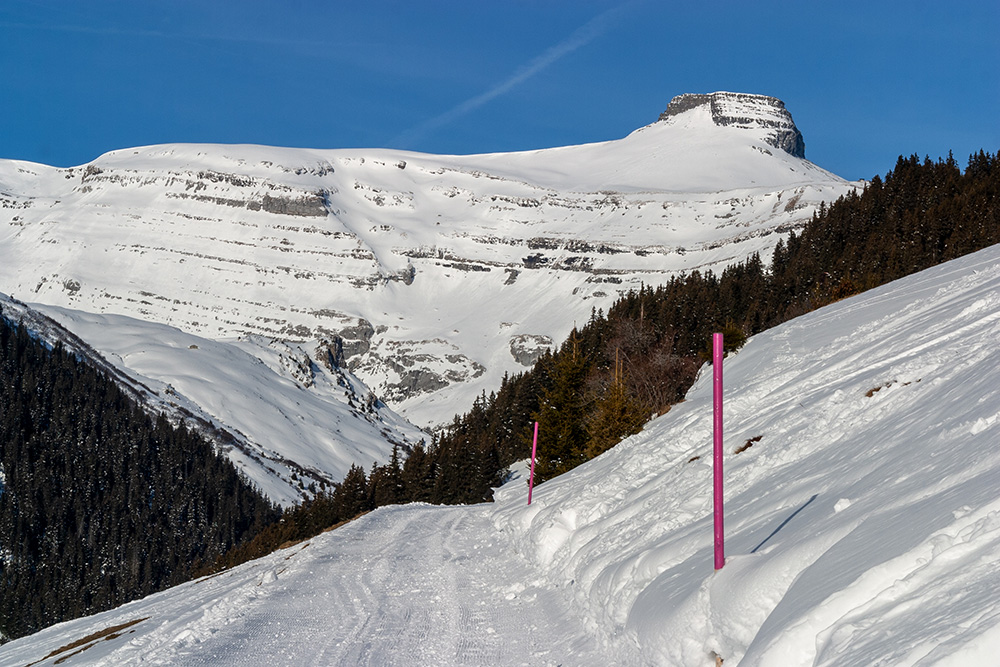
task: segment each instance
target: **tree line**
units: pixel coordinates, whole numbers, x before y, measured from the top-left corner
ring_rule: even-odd
[[[105,377],[59,347],[49,350],[20,326],[0,320],[0,632],[16,637],[55,622],[113,606],[156,590],[260,556],[380,506],[410,502],[454,504],[489,501],[510,464],[529,455],[534,420],[541,424],[537,478],[546,480],[602,453],[683,398],[710,352],[710,333],[724,331],[728,350],[739,348],[746,337],[842,298],[1000,242],[1000,166],[998,156],[979,151],[962,170],[950,155],[945,161],[900,157],[892,171],[817,212],[801,231],[778,243],[769,266],[756,254],[720,272],[696,271],[627,293],[605,312],[594,311],[589,321],[523,373],[505,377],[496,391],[482,394],[431,441],[406,452],[395,449],[389,462],[367,470],[355,465],[342,482],[281,513],[265,500],[206,441],[144,414]]]
[[[454,420],[421,456],[427,475],[418,482],[427,487],[443,477],[462,480],[442,502],[477,502],[488,499],[501,469],[529,455],[533,422],[538,420],[542,435],[536,472],[541,481],[571,469],[640,430],[649,417],[663,413],[685,396],[701,365],[709,359],[711,332],[723,331],[728,351],[740,347],[747,337],[832,302],[1000,242],[1000,167],[997,154],[981,152],[970,156],[964,172],[952,156],[935,161],[901,156],[891,171],[828,206],[823,205],[802,230],[777,243],[769,267],[757,254],[718,273],[694,270],[657,287],[644,287],[626,294],[604,313],[596,312],[556,350],[542,357],[531,370],[505,379],[496,392],[478,397],[469,411]]]
[[[108,377],[58,344],[49,349],[23,326],[0,315],[0,633],[9,639],[29,634],[53,623],[101,611],[187,580],[201,564],[212,562],[277,519],[279,511],[201,437],[145,413]]]

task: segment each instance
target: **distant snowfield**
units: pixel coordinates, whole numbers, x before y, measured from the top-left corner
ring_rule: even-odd
[[[675,98],[664,116],[618,140],[514,153],[454,156],[375,149],[320,150],[247,145],[169,144],[111,151],[86,165],[67,169],[0,159],[0,303],[8,294],[55,318],[149,392],[156,409],[187,413],[226,432],[214,441],[272,499],[286,506],[343,477],[351,466],[388,462],[394,443],[413,444],[470,408],[476,396],[497,390],[504,378],[524,371],[596,313],[610,308],[623,294],[695,270],[721,270],[758,253],[766,262],[778,241],[806,224],[823,204],[861,188],[778,146],[798,131],[779,99],[725,92]]]
[[[728,666],[990,665],[1000,653],[1000,369],[996,361],[1000,329],[1000,245],[835,304],[752,338],[741,351],[726,360],[726,567],[713,572],[711,503],[712,379],[705,373],[683,403],[598,459],[539,487],[529,508],[523,479],[500,490],[496,504],[465,507],[398,506],[379,509],[348,526],[210,578],[195,581],[105,613],[64,623],[0,647],[0,664],[129,665],[149,664],[220,665],[667,665],[710,667],[720,655]]]

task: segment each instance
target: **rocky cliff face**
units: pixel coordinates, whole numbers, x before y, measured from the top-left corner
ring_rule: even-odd
[[[517,372],[627,290],[661,283],[682,270],[720,268],[758,251],[766,260],[778,238],[809,220],[821,201],[833,200],[854,186],[802,159],[802,141],[781,101],[762,96],[719,93],[675,97],[661,120],[616,141],[512,154],[437,156],[394,151],[285,149],[256,146],[170,145],[116,151],[80,168],[64,169],[0,160],[0,290],[21,299],[98,313],[117,313],[166,324],[203,337],[222,338],[253,334],[294,341],[324,341],[335,362],[353,370],[371,389],[420,425],[438,424],[467,409],[473,395],[495,388],[505,372]],[[705,121],[679,122],[698,109],[708,110]]]
[[[805,146],[803,138],[782,101],[773,97],[752,94],[721,92],[707,94],[683,94],[673,98],[658,120],[664,121],[696,108],[703,107],[708,109],[715,124],[721,127],[762,128],[767,131],[768,143],[796,157],[805,158]]]

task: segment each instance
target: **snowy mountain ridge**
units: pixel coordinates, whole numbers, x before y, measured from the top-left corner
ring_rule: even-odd
[[[725,362],[726,565],[712,570],[712,382],[706,372],[681,403],[631,438],[591,461],[536,488],[529,507],[523,478],[498,490],[495,504],[461,507],[385,506],[342,528],[252,562],[88,618],[72,620],[0,647],[0,664],[132,665],[155,664],[647,665],[772,667],[882,665],[947,666],[992,664],[1000,648],[1000,571],[1000,453],[995,446],[1000,420],[1000,368],[994,361],[1000,333],[1000,246],[995,246],[820,309],[753,337]]]
[[[672,101],[669,115],[616,141],[508,154],[439,156],[389,150],[318,150],[239,145],[165,145],[113,151],[84,166],[67,169],[0,160],[0,290],[22,300],[86,312],[127,315],[211,339],[257,335],[335,349],[345,365],[387,403],[420,426],[440,425],[468,406],[471,396],[498,386],[503,374],[521,371],[596,309],[606,309],[622,292],[696,268],[721,268],[759,251],[766,257],[780,237],[808,221],[818,206],[857,187],[776,146],[798,132],[781,102],[764,96],[714,92],[705,103]]]

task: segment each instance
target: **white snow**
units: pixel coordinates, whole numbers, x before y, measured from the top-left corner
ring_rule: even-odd
[[[0,159],[0,291],[24,301],[145,319],[215,340],[255,334],[295,341],[327,338],[368,325],[367,337],[348,360],[354,373],[391,406],[421,427],[442,425],[470,407],[470,398],[497,388],[504,374],[524,371],[530,360],[516,360],[510,344],[516,339],[561,341],[597,309],[607,309],[621,294],[695,268],[719,270],[758,251],[766,260],[779,238],[808,221],[819,206],[859,187],[767,144],[768,128],[717,127],[704,107],[643,127],[616,141],[507,154],[442,156],[374,149],[317,150],[245,145],[163,145],[113,151],[82,167],[62,169]],[[275,200],[308,203],[305,217],[263,204]]]
[[[154,400],[167,410],[186,410],[234,435],[239,444],[227,453],[273,500],[289,505],[314,482],[339,481],[351,466],[387,462],[394,442],[413,443],[469,408],[475,395],[496,390],[505,374],[516,374],[628,290],[663,283],[684,270],[722,268],[758,252],[766,259],[780,237],[807,222],[821,204],[859,187],[768,144],[775,122],[791,123],[771,106],[738,95],[741,126],[717,126],[704,106],[656,122],[615,141],[507,154],[441,156],[386,150],[316,150],[247,145],[175,144],[118,150],[71,170],[0,159],[0,290],[50,315],[156,394]],[[316,349],[342,338],[345,368],[325,370]]]
[[[726,361],[726,451],[731,452],[758,435],[762,440],[726,461],[727,566],[712,573],[711,464],[711,377],[702,377],[682,404],[603,457],[539,488],[531,509],[509,502],[498,511],[497,526],[510,533],[521,551],[557,584],[573,579],[576,600],[607,634],[631,636],[654,664],[700,665],[712,651],[733,665],[810,665],[937,664],[959,647],[984,641],[996,651],[1000,608],[996,562],[1000,551],[1000,454],[995,447],[1000,400],[1000,374],[993,360],[1000,337],[1000,247],[991,249],[842,302],[753,338],[741,352]]]
[[[1000,471],[1000,367],[995,362],[1000,331],[1000,247],[994,247],[838,303],[754,337],[726,362],[726,566],[713,571],[711,476],[712,420],[711,376],[705,372],[683,402],[638,434],[580,468],[537,487],[528,507],[523,478],[498,490],[498,503],[467,507],[384,507],[345,527],[214,577],[200,580],[92,617],[70,621],[0,647],[0,665],[48,664],[79,648],[48,654],[110,626],[144,618],[111,639],[90,642],[62,665],[210,664],[215,665],[658,665],[712,667],[717,654],[729,665],[772,667],[804,665],[989,665],[1000,650]],[[731,453],[758,435],[761,439],[739,454]]]

